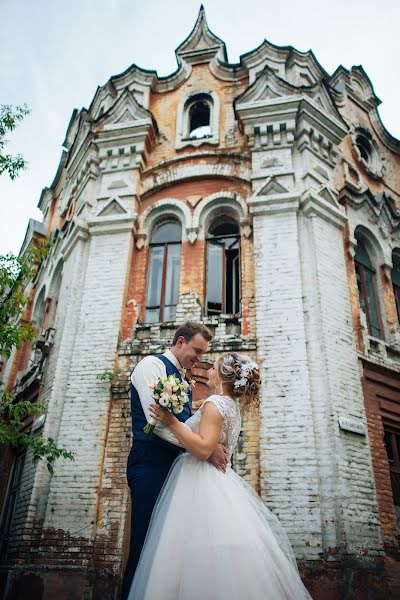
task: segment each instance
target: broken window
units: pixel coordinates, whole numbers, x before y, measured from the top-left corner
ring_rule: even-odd
[[[147,293],[145,323],[172,321],[175,319],[179,290],[181,242],[182,232],[180,223],[176,221],[169,221],[160,224],[155,228],[151,236],[147,288]]]
[[[232,219],[226,219],[215,221],[209,229],[207,240],[207,284],[206,307],[207,315],[224,314],[230,314],[237,315],[240,311],[240,236],[238,224]]]
[[[197,139],[211,136],[211,129],[210,122],[212,101],[210,97],[204,94],[199,94],[190,100],[190,102],[187,108],[188,112],[188,137]]]
[[[4,511],[2,517],[0,533],[0,557],[4,557],[6,555],[11,532],[12,530],[13,520],[16,509],[21,482],[26,453],[26,449],[18,452],[15,456],[10,480],[6,498]]]
[[[368,253],[362,240],[358,240],[355,252],[355,266],[360,304],[366,316],[368,326],[369,334],[374,337],[378,338],[382,338],[382,329],[376,285],[376,274],[374,270]]]
[[[400,324],[400,255],[396,252],[395,252],[392,259],[393,261],[392,278],[392,282],[395,299],[398,319]]]

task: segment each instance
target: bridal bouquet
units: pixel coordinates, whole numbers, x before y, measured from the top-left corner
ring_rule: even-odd
[[[188,393],[187,392],[190,384],[186,381],[182,381],[175,375],[172,374],[167,377],[161,377],[157,382],[149,384],[153,391],[153,398],[155,402],[161,406],[164,410],[168,410],[176,414],[182,413],[185,404],[189,401]],[[146,434],[150,434],[154,431],[157,421],[152,418],[146,425],[143,430]]]

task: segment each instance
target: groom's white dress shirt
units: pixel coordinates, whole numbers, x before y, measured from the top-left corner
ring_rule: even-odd
[[[149,410],[150,404],[155,403],[152,395],[153,391],[150,387],[150,384],[157,381],[161,377],[166,377],[166,368],[164,363],[154,356],[149,356],[142,359],[134,369],[131,376],[131,382],[138,392],[141,404],[147,421],[149,421],[151,417]],[[180,446],[179,442],[175,436],[170,430],[168,426],[161,422],[157,422],[154,433],[161,438],[175,445]],[[185,369],[183,369],[178,360],[169,349],[163,355],[184,375]]]

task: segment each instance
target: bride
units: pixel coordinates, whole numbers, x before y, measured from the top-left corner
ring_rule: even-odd
[[[184,423],[179,422],[173,414],[157,405],[152,406],[152,416],[167,425],[187,452],[179,456],[173,465],[155,506],[146,539],[132,585],[128,600],[244,600],[307,600],[311,599],[300,578],[293,552],[288,539],[277,518],[267,509],[253,489],[229,467],[225,474],[206,462],[218,443],[225,444],[230,457],[238,440],[241,426],[240,407],[243,411],[259,405],[260,376],[257,365],[244,355],[233,353],[222,356],[209,372],[210,380],[222,393],[208,398],[194,415]]]

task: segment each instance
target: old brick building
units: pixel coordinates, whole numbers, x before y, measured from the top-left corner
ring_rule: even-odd
[[[400,457],[400,143],[385,130],[377,113],[378,100],[363,67],[339,68],[329,76],[311,53],[265,43],[229,64],[224,43],[209,30],[202,8],[192,33],[176,50],[178,69],[166,78],[133,65],[98,89],[88,110],[74,111],[67,130],[61,162],[53,183],[39,198],[44,223],[30,222],[22,251],[37,237],[51,236],[53,249],[28,290],[34,300],[27,317],[44,332],[35,348],[21,348],[3,365],[1,379],[21,397],[45,400],[48,410],[32,427],[77,453],[75,462],[58,461],[53,477],[29,455],[2,452],[1,589],[7,599],[116,598],[126,551],[129,498],[124,472],[130,443],[128,383],[130,371],[143,355],[165,350],[178,323],[189,318],[204,321],[215,333],[207,361],[224,352],[238,349],[258,359],[264,382],[260,414],[245,422],[233,465],[257,490],[286,527],[311,595],[318,600],[394,598],[399,591]],[[105,371],[116,371],[112,384],[97,379]],[[204,397],[205,386],[197,386],[198,400]],[[195,374],[204,382],[205,364]]]

